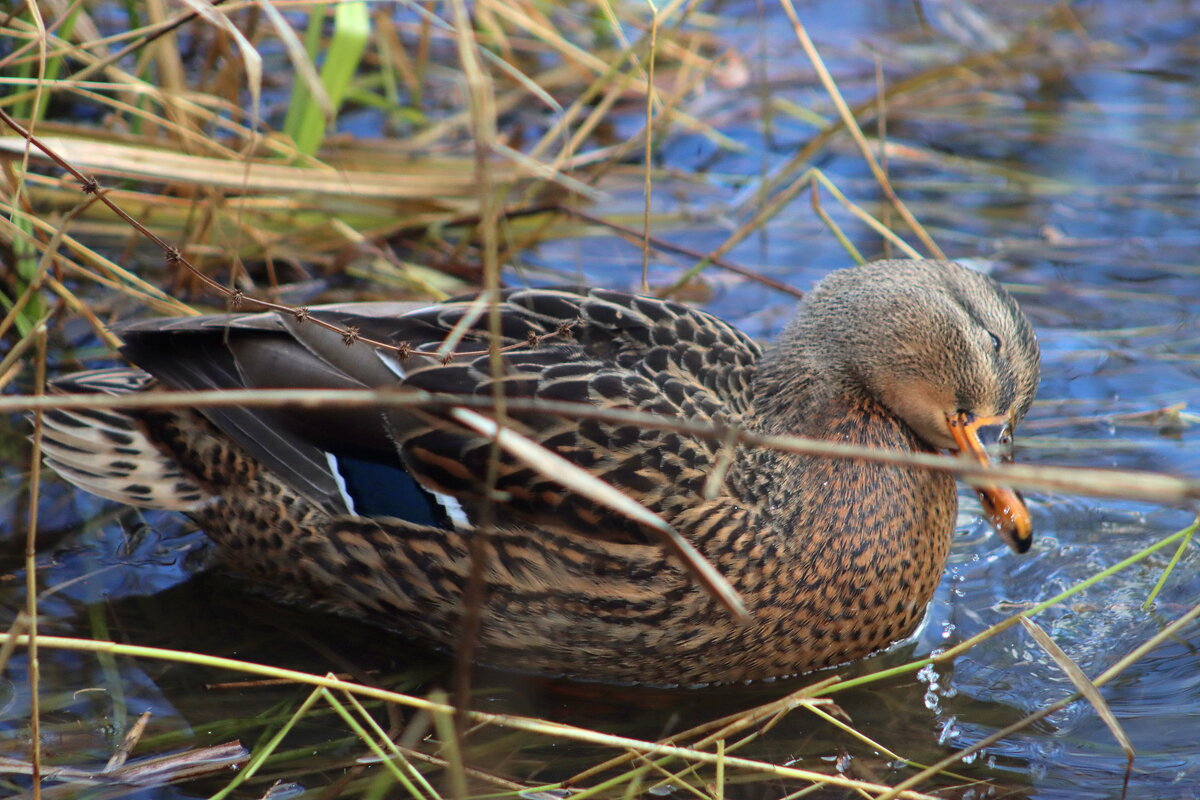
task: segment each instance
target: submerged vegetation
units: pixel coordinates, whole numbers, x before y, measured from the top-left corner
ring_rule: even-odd
[[[1064,546],[1089,569],[1014,598],[998,590],[970,620],[936,620],[938,643],[789,683],[701,695],[565,686],[469,672],[336,620],[305,622],[216,584],[170,590],[153,610],[135,599],[195,571],[200,543],[165,520],[78,501],[39,466],[36,412],[66,400],[41,398],[47,375],[112,355],[108,322],[138,315],[301,307],[313,300],[436,298],[517,281],[599,281],[702,302],[725,294],[741,298],[736,313],[766,333],[802,283],[834,264],[889,255],[999,255],[1017,265],[1002,275],[1030,306],[1060,374],[1111,358],[1173,366],[1168,378],[1125,375],[1137,402],[1102,405],[1055,384],[1025,430],[1051,466],[1008,467],[1005,478],[1024,489],[1139,500],[1110,519],[1089,508],[1101,536],[1157,504],[1195,509],[1200,490],[1196,457],[1137,449],[1145,439],[1187,437],[1196,418],[1182,403],[1195,388],[1195,313],[1170,305],[1196,271],[1190,237],[1144,246],[1172,220],[1194,221],[1200,161],[1189,134],[1200,91],[1183,85],[1155,103],[1130,93],[1075,98],[1118,64],[1123,79],[1177,68],[1129,54],[1122,9],[1091,20],[1065,4],[1014,4],[985,16],[968,6],[930,21],[921,4],[889,3],[897,31],[859,40],[818,5],[713,3],[495,2],[117,4],[27,2],[0,17],[0,402],[11,425],[1,432],[7,536],[0,595],[8,629],[0,645],[7,708],[0,718],[0,793],[54,796],[282,796],[612,798],[673,792],[703,797],[1000,796],[1037,792],[1037,726],[1072,712],[1103,720],[1109,732],[1080,746],[1107,749],[1106,793],[1160,774],[1133,758],[1140,744],[1102,691],[1166,641],[1194,651],[1199,612],[1193,534],[1184,514],[1164,514],[1137,540]],[[978,646],[1020,676],[1020,664],[1044,660],[1054,678],[1016,692],[999,677],[982,680],[992,693],[964,706],[977,721],[970,736],[956,736],[954,715],[925,719],[951,700],[948,674]],[[1055,638],[1096,604],[1147,606],[1101,660],[1081,664]],[[1044,163],[1093,154],[1113,175],[1053,170]],[[1118,330],[1095,331],[1109,308],[1149,304]],[[1072,221],[1090,213],[1129,227],[1116,244],[1101,222],[1072,233]],[[1137,12],[1171,30],[1179,12],[1152,2]],[[1046,524],[1085,508],[1044,499]],[[1121,273],[1122,281],[1090,283],[1074,265]],[[665,711],[635,726],[621,702]],[[163,631],[161,613],[179,598],[190,610]],[[1094,424],[1133,432],[1097,444]],[[1167,35],[1163,47],[1183,61],[1195,55]],[[1200,783],[1194,756],[1178,780]],[[1024,147],[1042,147],[1043,163],[1020,157]],[[885,722],[862,723],[881,704]],[[296,649],[273,650],[281,632]],[[802,440],[754,444],[806,448]],[[1077,300],[1068,321],[1060,297]]]

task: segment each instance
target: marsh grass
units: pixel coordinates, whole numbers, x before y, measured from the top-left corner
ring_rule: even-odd
[[[121,32],[103,36],[100,17],[123,12],[99,1],[73,4],[65,17],[35,3],[4,18],[0,111],[16,123],[1,138],[0,238],[8,264],[0,335],[12,345],[0,363],[0,413],[32,412],[24,567],[26,607],[0,641],[0,669],[19,651],[27,655],[31,709],[28,758],[4,769],[35,777],[31,796],[54,796],[37,781],[54,777],[63,796],[91,782],[141,786],[121,764],[139,737],[131,736],[103,771],[70,764],[70,748],[53,759],[72,768],[55,774],[43,758],[39,725],[66,696],[39,684],[37,648],[88,653],[118,686],[117,658],[194,665],[224,676],[257,676],[312,690],[250,726],[214,722],[234,737],[258,731],[251,762],[212,796],[262,796],[269,778],[315,779],[324,768],[344,771],[336,790],[372,798],[395,792],[421,800],[445,797],[630,797],[659,786],[714,800],[746,782],[777,780],[788,799],[838,788],[877,798],[927,796],[918,789],[970,781],[951,771],[959,760],[1085,696],[1126,747],[1132,748],[1096,690],[1200,613],[1191,607],[1104,673],[1089,678],[1038,633],[1034,633],[1080,690],[929,766],[852,727],[832,701],[838,693],[951,661],[974,646],[1174,544],[1173,565],[1192,539],[1195,524],[936,656],[847,680],[828,679],[658,743],[535,718],[471,710],[469,685],[460,681],[454,697],[421,697],[352,681],[200,653],[106,641],[101,618],[94,640],[39,634],[38,521],[41,488],[39,411],[54,405],[137,405],[145,398],[43,398],[48,349],[65,346],[68,320],[82,320],[105,345],[116,344],[102,323],[135,310],[188,315],[209,307],[290,310],[288,284],[314,279],[337,295],[444,297],[470,287],[498,288],[502,265],[537,244],[603,225],[642,246],[645,281],[665,294],[702,283],[714,267],[765,280],[727,256],[807,191],[815,217],[856,260],[865,230],[900,253],[938,255],[937,232],[920,225],[921,206],[901,201],[906,184],[892,184],[889,163],[928,163],[978,192],[980,181],[1001,181],[1033,194],[1077,193],[1081,188],[981,159],[966,159],[872,137],[861,123],[903,104],[933,106],[955,91],[988,103],[986,73],[1004,77],[995,54],[919,71],[848,103],[789,0],[781,3],[830,101],[831,114],[763,98],[770,113],[805,119],[819,128],[795,157],[744,194],[724,242],[701,253],[661,237],[687,222],[683,214],[656,213],[649,200],[660,182],[703,182],[654,168],[655,142],[682,129],[730,151],[742,147],[689,107],[735,58],[713,48],[715,22],[690,2],[552,7],[511,3],[379,5],[372,20],[359,4],[219,5],[169,16],[127,4]],[[948,459],[915,456],[897,460],[980,479],[995,475],[1022,487],[1195,506],[1200,484],[1166,475],[1021,466],[984,472]],[[845,735],[845,747],[907,763],[911,775],[889,783],[736,755],[796,712]],[[573,775],[539,786],[517,767],[508,777],[475,769],[473,761],[515,741],[513,761],[537,761],[552,744],[569,740],[607,753]],[[416,396],[259,392],[217,398],[192,394],[159,397],[155,403],[316,403],[372,408],[386,402],[447,402]],[[873,186],[842,186],[811,164],[817,153],[845,145],[846,137],[869,169]],[[288,748],[302,722],[337,717],[347,734],[311,765],[308,747]],[[890,458],[813,441],[739,434],[743,442],[839,457]],[[1009,59],[1034,58],[1037,25],[1078,28],[1066,7],[1056,7],[1011,40]],[[395,138],[364,143],[337,128],[365,109]],[[665,282],[653,276],[653,254],[680,251],[697,262]],[[639,210],[600,216],[582,206],[642,193]],[[633,414],[632,424],[678,427],[725,441],[731,432]],[[74,122],[51,111],[53,100],[91,109],[104,125]],[[472,413],[502,418],[517,403],[493,397]],[[172,765],[143,779],[155,785],[196,775]],[[971,221],[944,207],[938,219],[963,222],[947,236],[962,239]],[[607,140],[605,129],[641,116],[634,132]],[[142,747],[177,748],[181,740],[148,737]],[[1098,47],[1080,36],[1075,57],[1093,57]],[[521,120],[530,105],[546,115],[544,126]],[[291,99],[278,131],[271,126],[286,95]]]

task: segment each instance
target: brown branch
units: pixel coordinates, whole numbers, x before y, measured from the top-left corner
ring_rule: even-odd
[[[671,431],[719,443],[732,439],[743,446],[825,457],[850,459],[943,472],[974,483],[1003,485],[1034,490],[1147,501],[1194,509],[1200,508],[1200,480],[1143,471],[1006,464],[983,467],[967,459],[927,453],[907,453],[795,436],[766,434],[743,430],[732,436],[730,426],[668,416],[561,401],[506,398],[506,407],[511,413],[549,415]],[[196,392],[164,391],[124,395],[68,394],[42,396],[0,396],[0,414],[50,409],[128,409],[202,407],[382,408],[418,406],[427,410],[461,407],[493,412],[492,398],[484,396],[435,394],[407,389],[353,390],[221,390]]]

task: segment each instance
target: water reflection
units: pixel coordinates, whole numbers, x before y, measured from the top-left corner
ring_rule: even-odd
[[[1111,2],[1071,6],[1084,36],[1060,26],[1035,36],[1027,29],[1048,5],[992,4],[982,27],[955,17],[969,5],[880,2],[802,4],[801,12],[852,103],[874,93],[873,54],[880,53],[889,82],[1020,40],[1027,46],[999,61],[973,61],[972,76],[949,89],[900,97],[889,109],[889,136],[894,184],[947,251],[985,260],[1011,286],[1040,332],[1044,359],[1041,399],[1018,437],[1018,461],[1200,474],[1194,408],[1165,421],[1135,415],[1200,397],[1200,303],[1195,262],[1198,159],[1195,21],[1186,4]],[[317,671],[341,668],[393,687],[417,692],[446,680],[447,660],[344,621],[279,609],[216,575],[189,579],[206,559],[202,538],[170,516],[119,510],[50,481],[43,489],[39,574],[47,591],[39,605],[42,632],[194,650]],[[663,143],[660,167],[698,175],[656,181],[655,208],[688,218],[665,234],[701,251],[716,247],[777,188],[774,180],[817,129],[783,102],[832,116],[777,7],[751,2],[716,3],[721,41],[745,54],[768,91],[712,92],[713,123],[744,148],[731,151],[684,131]],[[1031,553],[1015,558],[974,519],[974,495],[963,488],[961,529],[947,574],[919,636],[867,662],[836,671],[847,678],[942,649],[1072,585],[1189,523],[1188,514],[1125,502],[1030,495],[1040,539]],[[241,737],[247,742],[285,717],[305,693],[289,687],[205,689],[231,675],[161,663],[45,649],[41,655],[44,740],[52,758],[103,763],[133,714],[155,712],[150,746],[164,748]],[[835,695],[858,728],[909,759],[928,764],[1073,691],[1069,680],[1025,632],[1013,628],[946,666]],[[1103,691],[1139,755],[1129,797],[1189,796],[1200,784],[1195,722],[1200,713],[1199,635],[1195,627],[1160,647]],[[484,672],[475,701],[480,710],[539,715],[650,740],[781,696],[822,676],[751,687],[678,692],[584,686]],[[1092,709],[1080,701],[992,747],[960,772],[997,781],[1011,797],[1120,797],[1125,758]],[[1171,553],[1163,552],[1039,616],[1037,621],[1087,674],[1094,676],[1200,600],[1200,554],[1188,549],[1151,612],[1140,608]],[[802,288],[849,259],[802,200],[794,202],[728,257]],[[797,710],[745,754],[815,768],[838,766],[892,782],[910,774],[806,712]],[[556,241],[524,255],[509,276],[522,281],[541,265],[623,289],[637,284],[642,261],[638,248],[613,238]],[[772,336],[789,317],[792,302],[757,284],[708,272],[709,307],[757,336]],[[531,781],[563,777],[611,754],[598,748],[537,746],[516,734],[504,749],[479,748],[480,763]],[[0,726],[6,754],[21,754],[30,710],[25,656],[15,655],[0,686]],[[6,520],[0,605],[7,622],[22,608],[23,515],[16,506]],[[322,713],[296,734],[321,751],[322,766],[348,767],[362,751],[338,720]],[[880,197],[857,155],[835,143],[818,164],[860,203]],[[21,422],[2,436],[4,499],[20,495],[27,465]],[[641,210],[640,175],[613,178],[609,214]],[[736,797],[780,796],[795,787],[761,783],[727,790]],[[663,258],[652,265],[652,279],[665,285],[690,265]],[[849,228],[867,253],[881,252],[868,231]],[[201,797],[204,785],[154,795]],[[215,720],[237,720],[243,727],[215,728]]]

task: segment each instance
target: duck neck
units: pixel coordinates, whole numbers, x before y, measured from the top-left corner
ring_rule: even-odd
[[[748,459],[757,461],[741,473],[752,482],[754,474],[774,477],[748,489],[768,499],[768,506],[781,514],[773,519],[780,535],[798,545],[827,546],[832,542],[857,552],[886,540],[891,551],[922,547],[924,536],[948,541],[956,507],[954,479],[938,473],[856,460],[759,450],[747,454]],[[765,355],[754,383],[755,406],[748,425],[757,432],[807,437],[837,443],[904,452],[931,451],[904,422],[861,389],[850,378],[807,362],[804,348],[790,346],[783,357],[778,350]]]
[[[767,350],[758,365],[752,388],[754,403],[750,423],[752,429],[766,434],[808,436],[827,439],[828,425],[845,414],[847,408],[871,407],[886,414],[853,379],[830,365],[819,361],[811,354],[820,350],[807,344],[797,331],[789,329],[780,341]]]

